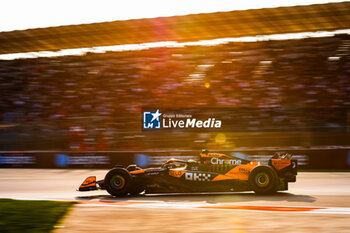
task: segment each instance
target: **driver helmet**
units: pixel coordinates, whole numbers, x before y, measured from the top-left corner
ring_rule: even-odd
[[[202,149],[201,152],[201,154],[208,154],[209,153],[207,149]]]
[[[207,155],[209,153],[207,149],[202,149],[200,154],[200,162],[203,163],[205,162],[206,158],[205,158],[201,156],[202,154],[206,154]]]

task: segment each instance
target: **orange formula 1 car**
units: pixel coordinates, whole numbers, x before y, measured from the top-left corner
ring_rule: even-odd
[[[126,169],[121,166],[117,166],[107,173],[104,180],[97,181],[95,176],[88,177],[79,187],[78,191],[87,191],[101,189],[105,189],[110,194],[114,196],[136,195],[144,191],[146,194],[161,193],[182,193],[205,192],[226,192],[253,191],[259,194],[269,194],[277,191],[288,190],[288,182],[295,182],[297,173],[297,161],[292,159],[290,154],[282,153],[276,153],[273,157],[269,159],[268,164],[264,165],[259,162],[252,161],[228,155],[217,153],[210,153],[203,149],[198,162],[193,160],[185,161],[173,159],[167,161],[161,167],[142,169],[134,165],[129,165]]]

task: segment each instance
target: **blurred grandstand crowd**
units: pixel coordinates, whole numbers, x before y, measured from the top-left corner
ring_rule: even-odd
[[[213,147],[217,133],[170,132],[150,133],[141,131],[141,109],[145,107],[166,108],[253,108],[257,109],[289,107],[308,108],[338,108],[345,109],[350,107],[350,35],[339,35],[331,37],[291,40],[231,43],[213,46],[164,47],[137,51],[110,52],[98,54],[87,54],[83,56],[70,56],[50,58],[23,59],[7,61],[0,61],[0,123],[1,149],[122,150],[136,150],[148,148],[182,148]],[[298,119],[284,119],[280,116],[276,116],[269,122],[270,126],[281,123],[292,128],[298,124]],[[238,146],[254,146],[256,141],[243,143],[235,142],[232,132],[226,132],[225,139],[228,145],[234,143]],[[254,125],[263,123],[251,116],[249,122]],[[269,139],[269,146],[282,146]],[[314,145],[325,145],[332,142],[325,140]],[[289,141],[285,145],[297,145],[298,142]],[[336,140],[343,144],[350,140]]]

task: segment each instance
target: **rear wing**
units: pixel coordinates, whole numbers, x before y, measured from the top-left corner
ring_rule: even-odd
[[[269,162],[268,162],[270,166],[274,167],[279,175],[296,175],[297,173],[297,161],[296,159],[292,159],[292,154],[283,152],[276,152],[274,156],[270,158]]]
[[[292,158],[292,154],[285,152],[276,152],[272,158],[273,159],[290,159]]]

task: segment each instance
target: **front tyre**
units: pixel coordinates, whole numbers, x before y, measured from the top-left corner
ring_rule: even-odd
[[[126,169],[122,168],[117,168],[110,170],[106,175],[104,181],[105,187],[108,193],[112,195],[117,197],[121,197],[127,195],[129,191],[132,179],[131,175],[130,174]]]
[[[255,193],[260,194],[271,194],[276,192],[277,191],[278,183],[278,176],[275,170],[269,166],[259,166],[255,168],[254,168],[252,172],[250,173],[248,181]]]

